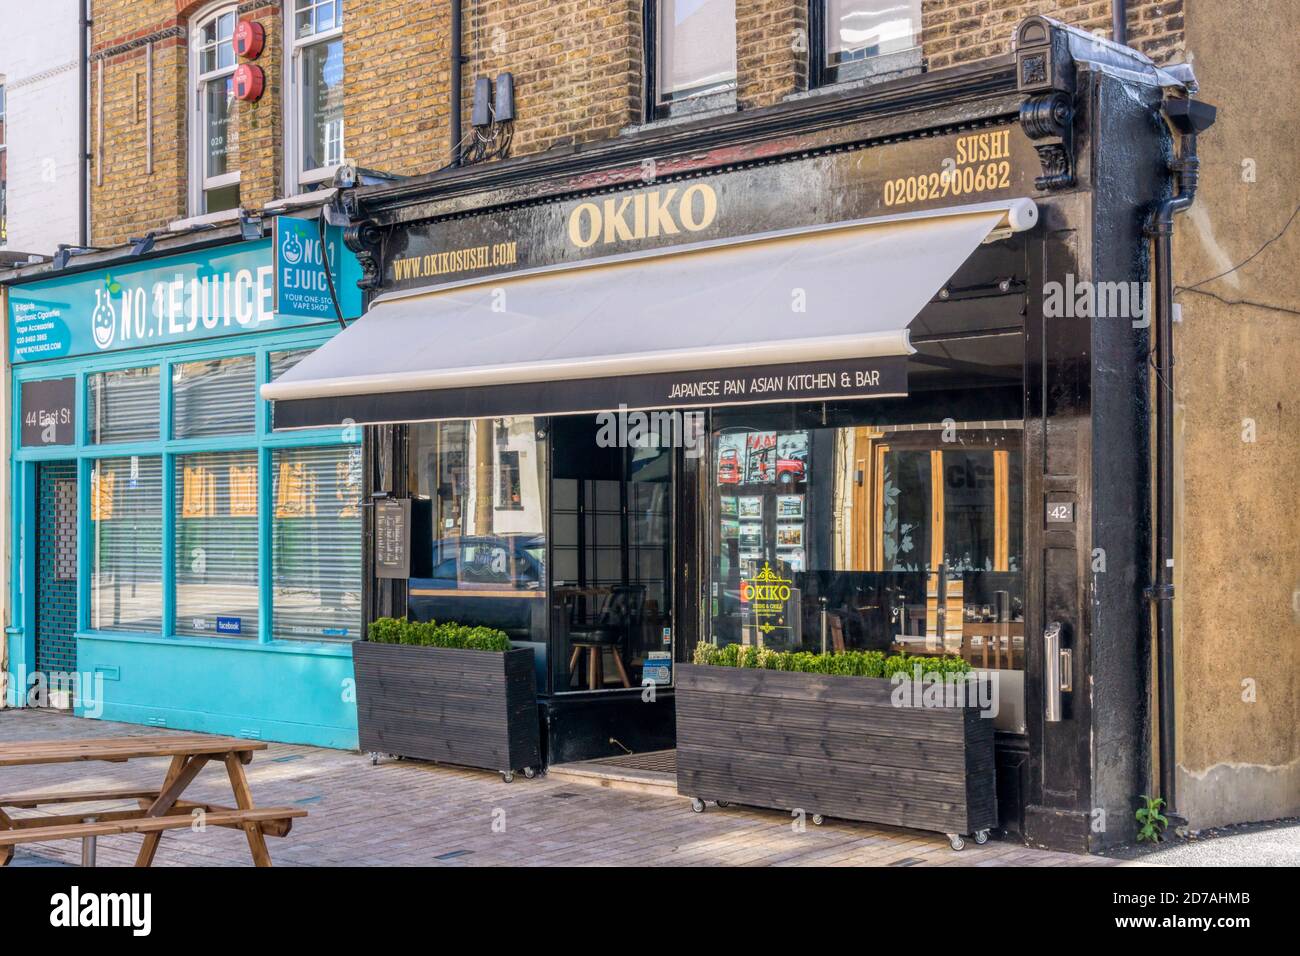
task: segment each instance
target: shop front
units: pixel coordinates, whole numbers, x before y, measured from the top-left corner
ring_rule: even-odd
[[[8,630],[8,705],[70,708],[82,716],[325,746],[356,746],[355,709],[347,694],[352,675],[350,643],[361,634],[360,443],[341,428],[288,433],[275,430],[256,388],[281,374],[340,329],[333,303],[317,285],[316,221],[285,219],[270,237],[245,238],[230,228],[159,241],[156,248],[87,253],[56,272],[39,266],[8,277],[12,398],[12,625]],[[343,318],[359,315],[358,265],[334,228],[325,239]]]
[[[278,429],[365,424],[366,617],[450,621],[499,629],[533,654],[544,760],[550,764],[669,749],[676,742],[675,676],[701,643],[827,654],[859,650],[961,659],[992,685],[1000,829],[1034,842],[1083,850],[1124,837],[1131,799],[1146,786],[1149,545],[1146,328],[1138,321],[1056,315],[1046,302],[1056,284],[1145,280],[1143,212],[1170,189],[1160,165],[1169,138],[1156,127],[1166,81],[1140,56],[1034,18],[1022,25],[1017,58],[819,101],[812,98],[717,123],[643,131],[587,151],[466,170],[360,193],[351,237],[372,295],[364,319],[264,388]]]

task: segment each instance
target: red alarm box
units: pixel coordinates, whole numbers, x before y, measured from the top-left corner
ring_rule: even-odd
[[[265,29],[260,22],[248,19],[240,19],[233,33],[232,42],[235,55],[253,60],[259,57],[265,46]]]
[[[246,63],[240,65],[235,69],[232,79],[235,98],[244,101],[257,101],[262,96],[265,86],[265,78],[264,71],[258,66]]]

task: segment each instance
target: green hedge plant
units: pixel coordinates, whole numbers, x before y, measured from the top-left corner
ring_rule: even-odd
[[[696,644],[693,660],[694,664],[847,676],[889,678],[896,674],[913,675],[916,665],[920,665],[922,674],[960,675],[970,672],[973,667],[960,657],[949,655],[937,657],[901,654],[887,656],[881,651],[847,651],[831,653],[814,653],[802,651],[784,652],[750,645],[730,644],[719,647],[705,642]]]
[[[377,643],[395,644],[502,652],[510,649],[511,645],[508,635],[501,630],[480,626],[472,626],[449,622],[421,622],[404,619],[380,618],[370,624],[367,640]]]

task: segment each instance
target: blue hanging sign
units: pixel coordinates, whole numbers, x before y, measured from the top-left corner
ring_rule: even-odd
[[[330,227],[325,230],[323,242],[317,219],[303,219],[282,215],[274,219],[276,313],[282,316],[323,321],[337,320],[340,312],[346,320],[360,315],[360,291],[355,283],[362,273],[355,257],[343,243],[340,229]],[[340,308],[336,312],[335,295]]]

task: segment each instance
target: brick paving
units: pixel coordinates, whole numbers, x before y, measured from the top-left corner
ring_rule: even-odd
[[[486,866],[490,865],[783,866],[992,866],[1115,865],[1118,861],[1037,850],[997,840],[953,853],[942,835],[833,821],[795,833],[785,813],[732,807],[694,814],[685,799],[610,789],[544,777],[505,784],[497,774],[389,759],[374,767],[362,753],[272,743],[246,769],[257,805],[303,805],[311,815],[296,821],[288,838],[268,840],[274,863],[289,866],[354,865]],[[161,759],[0,769],[0,790],[6,792],[158,785],[168,764]],[[0,710],[0,748],[7,741],[157,733],[149,728],[29,710]],[[244,835],[227,829],[198,834],[183,830],[164,834],[155,866],[251,866]],[[80,862],[80,843],[66,842],[21,846],[14,863]],[[220,768],[205,768],[185,796],[230,806],[229,784]],[[119,836],[99,840],[98,863],[102,866],[132,865],[141,837]]]

